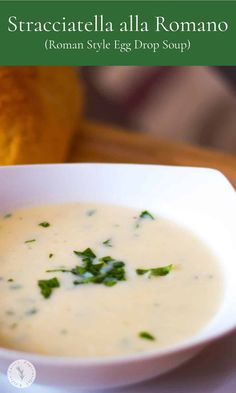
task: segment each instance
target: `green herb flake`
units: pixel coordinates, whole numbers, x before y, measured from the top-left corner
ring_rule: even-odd
[[[57,278],[55,276],[54,278],[47,280],[38,280],[38,285],[41,291],[42,296],[45,298],[49,298],[51,295],[53,289],[56,288],[60,287],[60,284]]]
[[[107,247],[113,247],[112,243],[112,239],[110,238],[105,241],[101,243],[103,244],[103,245]]]
[[[44,228],[46,228],[50,226],[50,223],[46,221],[42,222],[37,225],[40,226]]]
[[[53,253],[50,253],[49,256],[50,260],[54,255]]]
[[[155,220],[154,216],[148,211],[146,210],[144,211],[142,211],[139,216],[140,219],[144,219],[148,218],[152,220]]]
[[[31,240],[26,240],[24,243],[26,244],[35,242],[37,240],[35,239],[29,239]]]
[[[96,258],[96,256],[92,250],[90,249],[92,248],[88,248],[83,251],[79,251],[73,250],[74,254],[82,258],[82,260],[87,258],[94,259]]]
[[[83,278],[79,279],[81,280],[74,280],[73,283],[74,285],[78,285],[87,284],[94,282],[94,277],[85,277]]]
[[[73,251],[75,255],[82,259],[81,265],[77,265],[70,269],[63,268],[65,267],[45,271],[50,273],[52,272],[71,273],[76,276],[76,280],[73,281],[74,285],[88,284],[90,283],[99,284],[103,284],[110,287],[114,285],[119,281],[126,281],[125,266],[124,262],[116,260],[109,256],[105,256],[99,259],[98,260],[95,254],[90,247],[82,251]]]
[[[10,278],[6,281],[10,282],[14,282],[14,279]]]
[[[152,341],[156,340],[155,339],[155,337],[149,333],[145,331],[143,331],[139,333],[139,336],[140,338]]]
[[[154,276],[163,276],[168,275],[173,268],[173,266],[172,264],[161,267],[146,269],[136,269],[136,273],[139,275],[143,275],[147,273],[148,273],[149,277]]]
[[[113,286],[117,283],[117,279],[116,278],[111,276],[111,277],[108,276],[104,279],[103,283],[105,283],[103,284],[109,287]]]
[[[141,224],[141,221],[144,219],[148,219],[155,220],[154,216],[148,211],[146,210],[140,213],[138,217],[133,217],[136,218],[136,228],[139,228]]]

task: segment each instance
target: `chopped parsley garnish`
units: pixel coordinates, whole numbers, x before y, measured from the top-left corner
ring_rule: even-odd
[[[11,282],[15,281],[13,280],[15,279],[10,278],[6,281]]]
[[[151,218],[149,219],[155,220],[154,216],[148,211],[146,210],[144,211],[142,211],[139,216],[140,219]]]
[[[39,223],[38,225],[44,228],[46,228],[50,226],[50,223],[46,221]]]
[[[152,341],[156,340],[155,339],[155,337],[149,333],[145,331],[143,331],[139,333],[139,336],[140,338]]]
[[[73,281],[74,285],[78,285],[91,283],[102,284],[107,286],[111,286],[115,285],[119,281],[126,281],[124,262],[116,260],[109,256],[101,257],[103,258],[98,259],[94,253],[89,247],[83,251],[75,251],[73,253],[82,259],[82,265],[77,265],[71,269],[62,268],[50,270],[47,270],[47,272],[54,272],[71,273],[78,277]]]
[[[107,247],[113,247],[112,244],[112,239],[110,238],[105,241],[101,243],[103,244],[103,245]]]
[[[37,241],[35,240],[37,239],[29,239],[31,240],[27,240],[23,243],[27,243],[25,244],[30,243]]]
[[[170,272],[173,268],[173,265],[171,264],[169,265],[168,265],[161,267],[146,269],[136,269],[136,273],[139,275],[143,275],[147,273],[149,277],[156,276],[164,276],[170,273]]]
[[[7,219],[12,217],[12,214],[10,213],[7,214],[3,216],[5,217],[2,218]]]
[[[49,254],[49,258],[51,258],[55,255],[52,253],[51,253]]]
[[[57,278],[55,276],[54,278],[47,280],[40,280],[38,281],[38,285],[41,291],[42,296],[46,297],[44,298],[49,298],[51,294],[53,289],[56,288],[60,287],[60,284]]]

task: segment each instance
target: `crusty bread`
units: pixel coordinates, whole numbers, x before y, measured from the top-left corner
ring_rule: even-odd
[[[77,79],[76,71],[71,67],[59,67],[34,66],[30,67],[0,67],[0,165],[60,162],[65,161],[72,136],[78,126],[78,123],[81,111],[81,95],[80,86]]]

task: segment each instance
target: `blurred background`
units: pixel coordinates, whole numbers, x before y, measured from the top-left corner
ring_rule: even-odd
[[[0,165],[67,162],[136,162],[162,164],[210,166],[220,168],[223,172],[226,164],[231,172],[234,167],[236,182],[236,67],[215,67],[195,66],[165,67],[117,66],[89,67],[51,66],[16,66],[12,67],[2,66],[0,70]],[[211,154],[218,154],[214,159]],[[201,148],[194,149],[190,146]]]
[[[84,110],[87,118],[101,121],[124,127],[129,132],[135,132],[151,134],[156,136],[160,139],[183,142],[203,146],[215,148],[227,152],[236,153],[236,67],[181,66],[177,67],[103,66],[105,67],[82,67],[78,69],[85,87]]]

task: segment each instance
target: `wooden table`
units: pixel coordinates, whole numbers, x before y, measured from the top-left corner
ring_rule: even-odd
[[[236,188],[236,156],[223,153],[212,150],[164,141],[149,135],[139,133],[129,132],[107,125],[87,121],[83,123],[74,142],[70,156],[69,162],[96,162],[125,163],[140,163],[155,164],[196,166],[216,168],[225,174]]]

